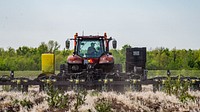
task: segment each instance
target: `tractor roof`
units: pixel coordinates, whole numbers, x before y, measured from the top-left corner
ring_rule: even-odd
[[[93,39],[106,38],[103,36],[95,36],[89,35],[91,36],[77,36],[77,38],[92,39]]]

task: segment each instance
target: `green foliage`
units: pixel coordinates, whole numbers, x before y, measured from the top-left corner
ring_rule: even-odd
[[[2,85],[2,90],[7,92],[10,91],[11,87],[10,85]]]
[[[69,95],[67,94],[63,94],[65,93],[57,89],[53,88],[53,86],[49,86],[49,88],[47,92],[48,97],[47,100],[49,106],[53,108],[65,109],[63,108],[68,109],[69,107]]]
[[[169,95],[174,95],[182,102],[186,102],[188,100],[193,100],[194,102],[195,97],[189,94],[188,92],[190,84],[190,82],[186,81],[181,81],[181,76],[179,75],[177,80],[172,80],[171,77],[168,77],[164,84],[164,91]]]
[[[3,71],[12,71],[10,70],[19,71],[23,71],[27,70],[36,71],[41,70],[41,54],[46,53],[55,53],[56,57],[56,69],[59,70],[59,68],[60,64],[65,62],[68,56],[68,55],[72,54],[72,50],[63,50],[59,51],[60,46],[56,41],[50,40],[47,44],[43,42],[37,48],[33,48],[25,46],[20,47],[17,49],[16,50],[10,47],[8,50],[4,50],[3,48],[0,48],[0,70]]]
[[[33,108],[34,103],[29,100],[25,99],[21,100],[19,100],[11,98],[12,102],[12,104],[18,106],[16,105],[20,105],[28,110],[32,108]]]
[[[123,70],[124,71],[125,71],[125,67],[126,55],[126,48],[131,48],[131,46],[126,44],[127,45],[122,46],[122,49],[118,50],[112,50],[114,49],[110,50],[110,51],[114,57],[116,65],[117,64],[122,64]]]
[[[160,47],[150,51],[147,51],[147,69],[156,70],[168,70],[166,69],[175,70],[180,70],[184,69],[189,70],[199,70],[200,66],[198,65],[200,65],[199,61],[200,57],[200,50],[194,50],[188,49],[190,50],[181,49],[183,50],[178,50],[175,48],[171,50],[171,51],[167,48]]]
[[[200,70],[200,50],[194,50],[188,49],[190,50],[181,49],[183,50],[178,50],[175,48],[171,50],[169,50],[168,48],[160,47],[159,47],[152,50],[147,51],[147,60],[146,65],[147,69],[152,70],[168,70],[166,69],[175,70],[183,70],[181,69],[190,70]],[[125,45],[119,50],[112,50],[110,51],[113,55],[115,59],[115,63],[118,64],[122,64],[124,70],[125,67],[126,53],[126,48],[131,47],[130,45]]]
[[[75,109],[76,112],[78,112],[78,110],[79,106],[84,104],[86,99],[87,93],[87,91],[85,90],[79,90],[75,95],[75,99],[76,101],[74,105]]]
[[[99,96],[100,95],[99,91],[95,90],[93,90],[92,92],[91,90],[90,96]]]
[[[27,107],[25,108],[29,109],[33,107],[33,103],[29,100],[23,99],[23,100],[19,102],[22,107]]]
[[[97,112],[111,112],[111,104],[107,99],[103,98],[99,99],[98,100],[96,103],[95,108]]]
[[[41,70],[41,54],[44,53],[55,53],[56,57],[56,70],[59,70],[60,64],[65,63],[68,56],[73,53],[73,50],[69,50],[63,49],[64,50],[59,50],[60,46],[56,41],[51,40],[47,43],[42,42],[38,47],[34,48],[29,47],[25,46],[20,47],[16,50],[12,48],[11,47],[6,50],[2,48],[0,48],[0,70],[3,71],[8,71],[12,70],[19,71],[29,70],[33,71],[37,70]],[[168,70],[166,69],[175,70],[183,70],[181,69],[190,70],[200,70],[200,49],[198,50],[190,50],[192,49],[187,50],[183,49],[179,50],[175,48],[171,50],[167,48],[161,47],[159,47],[154,49],[147,51],[147,64],[146,68],[150,70]],[[110,51],[113,55],[115,59],[115,63],[118,64],[122,64],[123,68],[124,71],[125,69],[126,53],[126,48],[128,48],[132,46],[125,44],[122,48],[117,50],[111,49]]]
[[[57,51],[60,47],[60,46],[57,41],[50,40],[47,45],[48,47],[48,52],[52,53],[56,53],[54,52]]]
[[[49,106],[52,108],[62,109],[69,110],[70,103],[74,101],[75,102],[74,105],[74,110],[72,111],[78,112],[79,107],[84,104],[86,99],[87,93],[87,91],[86,90],[82,90],[78,91],[75,95],[74,98],[70,97],[69,94],[65,94],[64,91],[62,91],[59,89],[54,88],[51,84],[50,84],[48,88],[47,94],[48,96],[46,100],[47,100]]]

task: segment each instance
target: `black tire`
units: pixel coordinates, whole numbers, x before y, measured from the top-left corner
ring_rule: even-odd
[[[37,79],[42,80],[43,79],[47,79],[49,77],[44,73],[42,73],[38,75]]]
[[[65,72],[66,74],[70,73],[69,70],[68,66],[69,68],[69,66],[66,62],[65,67]]]
[[[65,76],[69,74],[67,73],[71,73],[69,71],[68,65],[69,66],[67,63],[65,64],[61,64],[60,67],[60,73],[57,75],[63,76],[61,75]]]
[[[121,73],[122,71],[122,65],[120,64],[114,64],[113,71],[113,72],[117,72]]]
[[[4,75],[0,77],[0,81],[4,82],[12,80],[11,79],[11,77],[7,75]]]
[[[60,73],[64,73],[63,72],[65,68],[65,64],[61,64],[60,67]]]

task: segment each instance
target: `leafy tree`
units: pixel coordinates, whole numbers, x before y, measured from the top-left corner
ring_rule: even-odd
[[[47,45],[48,46],[48,50],[50,53],[54,53],[56,51],[60,48],[60,46],[57,41],[50,40]]]
[[[121,58],[119,57],[122,57],[119,51],[120,50],[116,50],[112,49],[110,51],[112,54],[114,58],[114,60],[116,64],[120,64],[121,62]]]
[[[3,49],[5,48],[0,48],[0,70],[41,70],[41,54],[46,53],[54,53],[56,57],[56,70],[59,70],[60,64],[65,63],[67,59],[68,56],[73,53],[73,50],[69,50],[63,49],[64,50],[59,50],[60,46],[56,41],[50,40],[47,44],[43,41],[38,47],[34,48],[29,47],[25,46],[22,46],[15,50],[15,49],[10,47],[6,50]],[[187,70],[189,69],[200,70],[200,49],[198,50],[194,50],[190,49],[188,50],[184,49],[180,49],[180,50],[175,48],[171,50],[167,48],[161,47],[159,47],[154,49],[147,51],[147,69],[160,70],[160,69],[164,70],[168,69],[175,70],[180,70],[184,69]],[[126,48],[132,47],[129,45],[125,45],[120,49],[115,50],[111,48],[110,52],[114,55],[115,63],[124,65],[123,66],[123,68],[125,68],[126,56]]]
[[[126,52],[126,48],[131,48],[131,46],[127,44],[121,47],[123,48],[120,50],[120,53],[124,55],[125,57]]]
[[[46,42],[42,42],[40,46],[38,48],[38,52],[41,56],[42,53],[44,53],[48,52],[48,46],[44,43]]]
[[[0,56],[3,56],[5,52],[3,48],[0,48]]]
[[[24,47],[19,47],[16,51],[18,56],[19,55],[26,55],[28,52],[29,54],[30,48],[26,46],[22,46]]]
[[[15,55],[15,49],[10,47],[9,46],[8,51],[7,53],[9,54],[7,55],[11,57]]]

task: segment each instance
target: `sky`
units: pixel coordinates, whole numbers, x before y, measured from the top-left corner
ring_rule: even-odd
[[[118,50],[124,45],[127,44],[133,47],[147,47],[147,49],[154,49],[158,47],[163,47],[171,49],[175,48],[178,49],[200,49],[200,0],[0,0],[0,48],[5,48],[11,47],[16,49],[21,46],[38,47],[43,42],[47,42],[51,40],[57,41],[61,46],[62,50],[65,46],[65,40],[72,37],[77,32],[80,36],[84,31],[84,35],[103,35],[105,31],[108,36],[116,39],[118,43]]]

